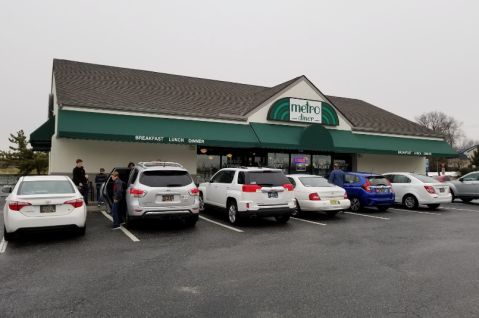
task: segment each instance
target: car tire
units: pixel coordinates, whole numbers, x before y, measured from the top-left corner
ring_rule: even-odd
[[[205,211],[205,207],[204,202],[203,194],[204,193],[200,192],[199,197],[199,212],[201,213]]]
[[[441,204],[429,204],[427,205],[429,209],[433,210],[437,209],[440,205]]]
[[[472,201],[474,199],[466,198],[461,198],[462,201],[466,203],[468,203]]]
[[[390,207],[391,206],[377,206],[377,208],[379,211],[383,211],[383,212],[388,210]]]
[[[229,222],[233,225],[238,225],[241,221],[239,216],[238,211],[237,205],[235,201],[230,201],[228,204],[228,210],[227,208],[228,218]]]
[[[454,202],[454,201],[456,198],[453,191],[451,190],[450,190],[452,198],[451,203]]]
[[[359,198],[355,197],[350,198],[351,202],[350,210],[354,212],[358,212],[358,211],[362,210],[363,207],[361,202]]]
[[[289,221],[290,217],[291,216],[287,215],[285,216],[276,216],[275,218],[277,222],[282,223],[287,223]]]
[[[133,221],[130,216],[128,212],[128,210],[125,215],[125,225],[124,223],[125,228],[130,229],[132,228],[133,222]]]
[[[335,216],[339,211],[327,211],[326,214],[331,217]]]
[[[198,220],[198,217],[194,218],[189,218],[184,220],[185,225],[188,227],[194,227],[196,224]]]
[[[419,206],[417,198],[413,195],[409,194],[403,198],[403,202],[407,209],[415,209]]]
[[[7,233],[6,228],[4,225],[4,240],[7,241],[14,241],[16,237],[16,234],[14,233]]]
[[[86,231],[86,222],[84,226],[85,227],[79,227],[77,231],[78,235],[83,236],[85,235]]]
[[[291,216],[294,217],[299,217],[301,214],[301,209],[297,200],[296,201],[296,205],[295,209],[292,214]]]

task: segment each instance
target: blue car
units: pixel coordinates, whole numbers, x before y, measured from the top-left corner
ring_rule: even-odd
[[[391,184],[384,176],[376,174],[356,172],[345,172],[345,180],[344,187],[351,202],[351,207],[349,208],[353,211],[359,211],[364,207],[377,207],[378,210],[382,211],[386,211],[390,206],[394,204],[395,196]]]

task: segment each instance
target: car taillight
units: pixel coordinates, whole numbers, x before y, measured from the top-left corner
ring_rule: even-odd
[[[429,192],[427,193],[434,194],[436,193],[433,187],[431,186],[424,186],[424,188]]]
[[[134,197],[144,197],[147,193],[147,191],[139,190],[140,189],[131,188],[130,191],[130,195]]]
[[[242,191],[245,192],[257,192],[257,190],[259,190],[263,187],[256,185],[243,185],[242,187]]]
[[[82,206],[83,206],[83,201],[84,203],[83,199],[79,198],[81,199],[75,199],[63,202],[65,203],[63,204],[71,204],[74,208],[78,208]]]
[[[348,199],[347,193],[345,191],[344,196],[345,201],[347,199]]]
[[[360,186],[363,188],[363,189],[369,193],[373,193],[372,192],[370,189],[370,183],[368,179],[366,177],[366,183]]]
[[[309,196],[309,200],[317,201],[321,200],[318,194],[316,193],[311,193]]]
[[[195,188],[196,189],[189,190],[188,193],[193,196],[198,196],[199,194],[199,189]]]
[[[13,201],[9,201],[9,209],[14,211],[18,211],[25,206],[31,206],[31,203],[25,202]]]
[[[293,191],[294,189],[292,184],[286,184],[282,186],[284,187],[283,188],[287,189],[289,191]]]

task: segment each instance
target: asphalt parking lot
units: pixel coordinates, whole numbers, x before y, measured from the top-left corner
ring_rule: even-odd
[[[372,209],[358,214],[342,213],[334,217],[318,214],[307,215],[284,224],[277,223],[273,218],[250,220],[240,226],[230,227],[225,214],[205,212],[194,228],[187,228],[178,222],[148,222],[128,231],[110,231],[111,221],[100,211],[89,212],[87,234],[83,237],[62,233],[24,235],[13,242],[0,244],[0,317],[296,317],[479,317],[479,200],[468,204],[456,203],[443,205],[439,210],[418,209],[410,212],[400,207],[383,212]],[[0,207],[5,204],[2,197]],[[3,228],[3,214],[0,221]]]

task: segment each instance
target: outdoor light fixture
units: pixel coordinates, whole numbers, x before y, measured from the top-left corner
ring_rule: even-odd
[[[207,152],[207,149],[201,149],[200,152],[204,154]]]
[[[232,154],[227,154],[227,157],[230,158],[232,157]]]

